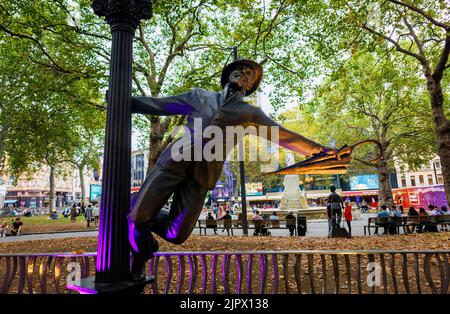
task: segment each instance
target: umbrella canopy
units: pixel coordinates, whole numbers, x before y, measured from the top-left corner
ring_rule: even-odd
[[[332,152],[315,154],[310,158],[290,166],[278,170],[273,172],[267,173],[265,175],[277,174],[281,175],[294,174],[342,174],[346,173],[351,160],[351,154],[354,148],[359,145],[370,142],[376,143],[380,151],[379,156],[370,162],[375,163],[381,156],[381,145],[378,141],[372,140],[367,140],[351,145],[352,146],[345,145],[336,151]]]

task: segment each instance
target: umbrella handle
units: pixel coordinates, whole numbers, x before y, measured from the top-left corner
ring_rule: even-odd
[[[366,140],[358,142],[350,146],[352,151],[355,147],[360,145],[363,144],[371,142],[376,144],[378,147],[379,151],[379,155],[374,159],[369,161],[371,163],[375,163],[381,158],[382,154],[382,146],[380,142],[376,140],[368,139],[370,140]],[[357,158],[353,158],[361,162],[363,161]]]

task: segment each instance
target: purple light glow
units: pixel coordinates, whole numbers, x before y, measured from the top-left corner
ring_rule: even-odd
[[[130,244],[132,248],[136,253],[139,252],[135,239],[135,232],[134,234],[135,227],[134,222],[131,218],[129,214],[127,217],[128,223],[128,236]]]
[[[73,285],[67,285],[66,288],[70,290],[73,290],[79,293],[80,294],[97,294],[97,291],[82,287]]]
[[[138,193],[132,193],[130,196],[130,213],[127,217],[128,223],[128,234],[129,242],[132,248],[135,252],[139,252],[135,239],[135,235],[134,233],[135,227],[133,219],[131,217],[131,212],[132,212],[134,208],[135,202],[138,196]]]
[[[108,247],[108,254],[106,255],[107,259],[107,268],[104,269],[110,269],[111,260],[112,248],[112,242],[113,233],[111,229],[112,229],[113,223],[113,216],[115,216],[111,214],[109,215],[108,234],[108,242],[109,240]],[[111,203],[111,207],[109,208],[114,208]]]
[[[177,238],[178,234],[179,229],[180,231],[181,225],[187,213],[187,209],[185,207],[182,212],[171,224],[167,231],[166,236],[167,239],[173,239]]]
[[[104,267],[102,267],[102,254],[104,246],[105,248],[103,241],[104,241],[103,232],[104,227],[103,223],[104,219],[104,211],[105,213],[103,201],[102,203],[101,201],[100,212],[99,231],[98,248],[97,253],[98,251],[98,257],[96,261],[96,270],[99,271],[104,271]]]
[[[193,111],[193,107],[189,104],[180,102],[181,103],[171,103],[167,104],[164,108],[164,111],[168,113],[166,114],[172,114],[191,115],[189,114]]]

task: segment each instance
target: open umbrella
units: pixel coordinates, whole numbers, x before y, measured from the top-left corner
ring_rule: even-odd
[[[379,155],[374,159],[369,162],[376,163],[381,156],[381,143],[375,140],[365,140],[349,146],[345,145],[336,151],[334,152],[321,152],[317,154],[313,154],[313,156],[305,160],[290,166],[278,170],[273,172],[267,173],[264,175],[281,174],[279,175],[296,174],[344,174],[346,172],[351,160],[351,154],[356,146],[371,142],[376,144],[379,149]],[[358,158],[354,158],[355,160],[359,160]]]

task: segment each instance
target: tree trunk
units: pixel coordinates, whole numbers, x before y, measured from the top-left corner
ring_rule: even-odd
[[[450,204],[450,123],[446,117],[444,107],[443,108],[444,99],[440,80],[435,80],[432,75],[427,75],[427,89],[430,95],[433,114],[437,138],[438,150],[442,167],[442,172],[444,183],[444,187],[448,204]]]
[[[158,159],[161,152],[161,147],[162,141],[164,134],[162,134],[162,127],[160,119],[157,117],[152,116],[150,119],[151,123],[150,134],[150,142],[147,172],[147,176],[151,170],[156,163],[157,159]]]
[[[54,166],[50,166],[50,183],[49,202],[49,208],[50,216],[55,209],[56,198],[55,181],[55,168]]]
[[[86,193],[85,184],[84,175],[83,171],[85,167],[83,163],[82,165],[80,165],[78,169],[79,171],[80,180],[81,192],[81,200],[82,204],[84,204],[86,197]]]
[[[378,202],[379,206],[384,205],[393,205],[393,199],[392,188],[390,182],[388,167],[386,158],[385,157],[385,151],[383,151],[382,156],[378,162],[377,167],[379,186],[379,193]]]

